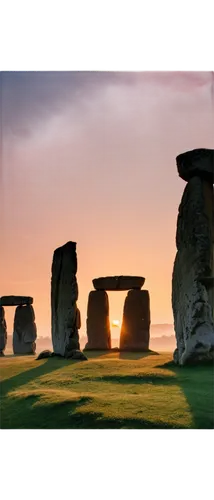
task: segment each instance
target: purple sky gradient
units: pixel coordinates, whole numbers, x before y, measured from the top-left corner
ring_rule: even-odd
[[[185,184],[177,175],[175,156],[184,151],[200,147],[214,148],[214,111],[212,105],[212,73],[77,73],[73,72],[29,73],[1,73],[1,129],[0,200],[2,236],[0,242],[0,270],[1,280],[0,295],[11,294],[33,295],[38,331],[38,335],[50,335],[50,274],[53,250],[69,240],[77,241],[79,297],[79,306],[82,316],[81,334],[85,333],[87,298],[92,286],[91,280],[95,277],[112,274],[137,274],[147,277],[144,287],[150,291],[152,323],[172,323],[171,296],[171,277],[175,251],[175,236],[177,211]],[[121,319],[122,309],[125,293],[111,293],[109,294],[111,319]],[[13,311],[7,310],[8,330],[12,329]],[[120,333],[115,327],[112,334]]]

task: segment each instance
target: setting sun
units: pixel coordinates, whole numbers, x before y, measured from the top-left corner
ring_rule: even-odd
[[[112,326],[115,327],[119,327],[120,323],[119,320],[113,320],[112,322]]]

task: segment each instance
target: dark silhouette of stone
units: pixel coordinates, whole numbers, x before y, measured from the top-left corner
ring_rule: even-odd
[[[21,305],[16,308],[14,320],[13,343],[13,348],[14,354],[35,354],[36,346],[37,331],[35,321],[35,316],[33,308],[31,305],[27,305],[23,306]]]
[[[174,324],[177,342],[177,348],[174,354],[174,361],[179,364],[198,363],[214,359],[214,291],[213,287],[214,267],[213,257],[214,239],[214,208],[213,185],[214,163],[214,150],[199,149],[185,153],[177,157],[178,170],[181,177],[189,182],[185,188],[179,208],[176,239],[177,251],[173,270],[172,283],[172,303],[174,318]]]
[[[118,290],[123,291],[121,290],[137,289],[141,289],[145,281],[145,278],[141,277],[131,276],[110,276],[108,277],[103,277],[97,278],[92,280],[94,287],[97,290],[107,290],[111,291]]]
[[[68,359],[83,360],[81,361],[87,360],[87,358],[83,352],[77,349],[72,349],[74,350],[67,351],[65,358]],[[52,352],[49,350],[45,350],[41,352],[36,359],[37,360],[53,357],[58,357],[62,358],[62,356],[53,352]]]
[[[81,328],[81,314],[79,309],[77,307],[76,322],[76,328],[79,329]]]
[[[44,359],[47,358],[52,357],[52,352],[49,350],[45,350],[43,351],[37,356],[36,360]]]
[[[147,290],[130,290],[127,295],[125,301],[124,305],[122,325],[120,335],[120,350],[135,351],[146,351],[149,349],[150,327],[150,301],[149,294]]]
[[[179,176],[184,180],[188,182],[192,177],[200,177],[204,180],[206,180],[212,184],[213,184],[214,172],[214,167],[213,169],[214,161],[214,150],[201,148],[202,149],[197,149],[183,153],[177,156],[176,160]]]
[[[7,339],[7,327],[5,319],[5,312],[3,306],[0,306],[0,354],[3,355],[6,347]]]
[[[66,353],[74,349],[80,349],[78,329],[80,322],[80,314],[76,304],[78,297],[78,287],[76,278],[77,266],[76,243],[71,241],[60,247],[54,251],[52,267],[51,290],[52,332],[52,338],[54,353],[66,356]]]
[[[0,305],[5,306],[13,306],[26,305],[30,305],[33,303],[33,299],[32,297],[20,296],[15,296],[11,295],[13,296],[2,296],[0,299]]]
[[[111,334],[110,330],[109,309],[109,303],[108,296],[106,292],[102,290],[98,291],[91,291],[89,295],[87,313],[87,331],[88,341],[85,347],[85,350],[107,350],[111,349]]]
[[[87,359],[87,358],[83,352],[77,349],[73,349],[75,350],[72,350],[68,352],[67,351],[66,358],[68,359],[84,361],[88,360]]]

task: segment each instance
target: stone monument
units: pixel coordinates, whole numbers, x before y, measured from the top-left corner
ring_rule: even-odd
[[[76,243],[71,241],[58,248],[54,252],[52,266],[51,291],[51,310],[52,332],[52,338],[54,353],[68,358],[69,353],[74,350],[79,350],[79,336],[78,329],[80,326],[80,313],[77,307],[78,291],[77,279],[76,278],[77,266]]]
[[[120,336],[120,350],[130,350],[145,351],[149,349],[150,315],[150,307],[149,294],[147,290],[141,290],[146,278],[136,276],[109,276],[98,278],[92,280],[95,290],[90,292],[88,301],[87,318],[87,331],[88,341],[84,349],[111,350],[111,337],[109,313],[109,303],[107,291],[120,291],[129,290],[125,300],[122,325]]]
[[[28,296],[16,296],[12,295],[10,296],[2,296],[0,299],[0,332],[1,342],[4,346],[3,351],[5,348],[7,339],[6,324],[4,316],[4,310],[3,306],[17,306],[15,312],[14,320],[13,337],[13,348],[14,354],[34,354],[36,349],[37,328],[36,327],[34,310],[32,306],[33,302],[33,298]]]
[[[179,208],[176,238],[177,253],[174,264],[172,280],[172,303],[177,346],[174,355],[174,361],[179,364],[198,363],[214,359],[214,198],[213,194],[214,172],[214,150],[204,149],[197,149],[180,155],[176,158],[178,171],[181,178],[187,182]]]

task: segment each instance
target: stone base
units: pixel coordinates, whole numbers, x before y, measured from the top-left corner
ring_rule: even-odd
[[[173,357],[175,363],[181,366],[191,364],[200,364],[214,362],[214,331],[210,330],[210,333],[203,324],[201,328],[197,331],[195,335],[186,340],[185,348],[182,350],[177,348],[174,352]]]
[[[13,343],[13,350],[15,355],[35,355],[36,353],[36,344],[35,342],[31,343],[26,343],[22,342],[18,343],[16,340],[15,345]]]
[[[45,350],[40,353],[36,359],[37,360],[49,358],[54,357],[58,357],[66,359],[80,360],[84,361],[88,359],[87,358],[81,350],[77,349],[73,349],[73,350],[67,352],[66,356],[63,356],[54,352],[52,352],[49,350]]]

